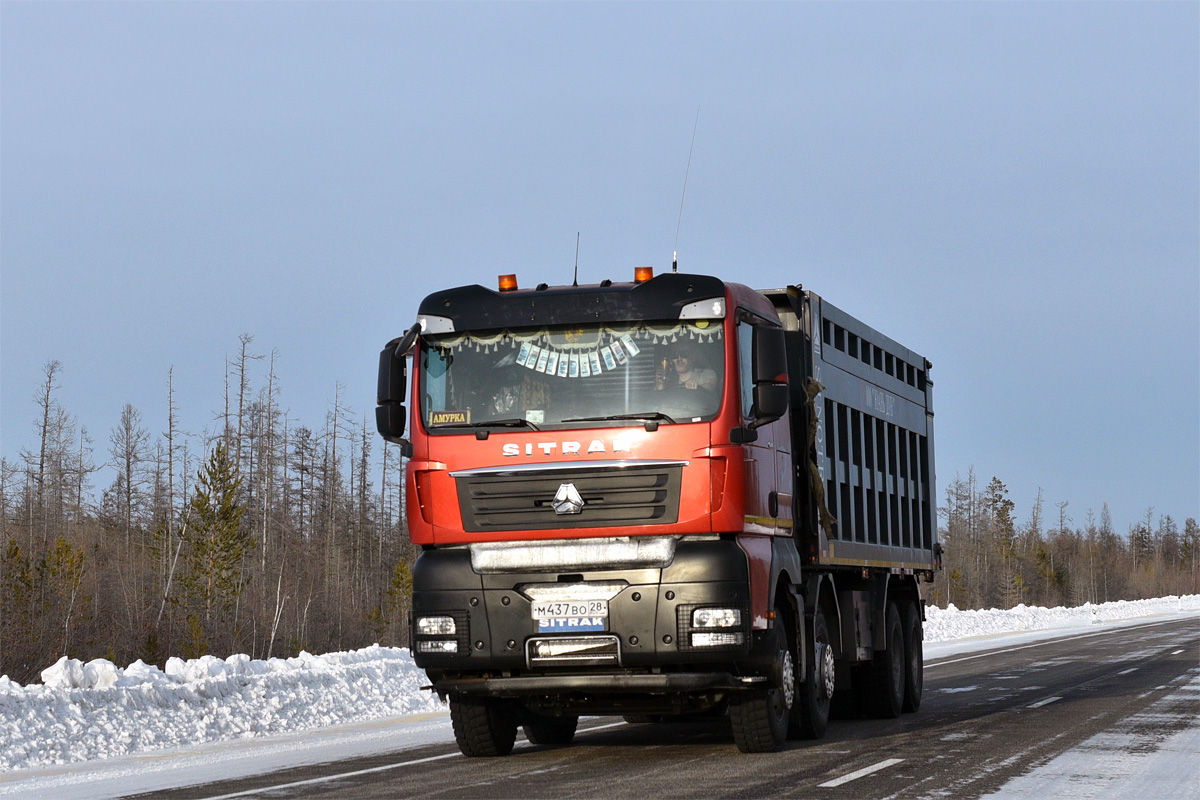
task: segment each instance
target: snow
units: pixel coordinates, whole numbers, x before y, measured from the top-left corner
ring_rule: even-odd
[[[374,646],[362,650],[256,661],[245,655],[168,660],[165,670],[137,661],[123,669],[104,659],[83,662],[65,657],[42,672],[43,683],[23,686],[0,676],[0,796],[106,797],[212,780],[217,763],[222,778],[259,773],[285,766],[326,761],[453,740],[447,710],[435,695],[420,688],[428,682],[406,649]],[[930,658],[998,646],[1000,638],[1007,643],[1143,621],[1147,618],[1200,614],[1200,595],[1187,596],[1052,609],[1021,606],[1007,610],[927,609],[925,656]],[[1195,731],[1193,738],[1172,744],[1194,753]]]
[[[926,642],[939,642],[998,634],[1032,631],[1052,631],[1062,629],[1076,629],[1159,614],[1200,610],[1200,595],[1133,601],[1121,601],[1098,604],[1087,603],[1081,606],[1048,608],[1019,605],[1011,609],[959,610],[952,603],[945,610],[932,606],[926,609],[927,619],[924,629]]]
[[[996,792],[986,796],[986,800],[1033,800],[1050,797],[1066,800],[1194,800],[1200,796],[1200,765],[1197,761],[1200,746],[1200,675],[1192,674],[1185,683],[1141,712],[1126,719],[1115,729],[1099,733],[1040,767],[1011,781]]]
[[[123,670],[102,658],[85,663],[65,657],[42,672],[43,685],[22,686],[0,676],[0,795],[11,787],[2,773],[172,749],[191,748],[213,742],[262,738],[372,720],[417,717],[446,711],[436,696],[419,688],[428,682],[405,649],[375,647],[316,656],[303,652],[296,658],[259,660],[240,654],[224,659],[208,656],[192,660],[168,659],[165,671],[138,661]]]

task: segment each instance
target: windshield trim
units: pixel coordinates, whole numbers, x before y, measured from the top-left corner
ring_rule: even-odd
[[[720,413],[726,396],[726,319],[703,318],[687,320],[644,320],[620,325],[591,321],[573,324],[422,334],[416,356],[415,419],[427,434],[447,435],[503,429],[547,431],[593,428],[630,427],[644,423],[682,424],[710,422]]]

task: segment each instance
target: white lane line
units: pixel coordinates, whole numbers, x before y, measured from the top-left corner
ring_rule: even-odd
[[[317,784],[339,779],[374,773],[448,758],[461,756],[458,752],[445,754],[371,768],[287,783],[261,787],[244,791],[209,797],[204,800],[228,800],[232,798],[260,795],[279,790],[302,786]]]
[[[1038,701],[1026,707],[1029,709],[1036,709],[1063,699],[1059,696],[1054,696]]]
[[[1184,652],[1184,649],[1179,649],[1172,652],[1171,655],[1176,655],[1180,654]]]
[[[847,774],[839,778],[820,784],[819,787],[824,788],[834,788],[891,766],[902,762],[905,759],[891,758]]]
[[[1116,674],[1122,676],[1129,674],[1135,671],[1137,671],[1138,667],[1134,667],[1122,671]]]
[[[208,797],[203,800],[228,800],[235,798],[257,795],[284,789],[315,784],[388,770],[460,756],[459,751],[445,754],[354,771],[346,772],[293,782],[268,786],[221,795]],[[617,727],[628,723],[622,722],[580,728],[580,732],[585,732]],[[516,744],[517,749],[529,744],[525,742]]]

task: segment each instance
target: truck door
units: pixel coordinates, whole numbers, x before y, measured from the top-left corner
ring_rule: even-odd
[[[768,424],[754,430],[758,438],[744,445],[745,477],[745,518],[743,530],[748,533],[774,535],[777,531],[777,513],[771,513],[778,502],[777,471],[774,432],[778,424]],[[738,370],[741,404],[742,426],[747,427],[752,422],[753,390],[754,386],[752,352],[754,317],[748,315],[737,323]]]

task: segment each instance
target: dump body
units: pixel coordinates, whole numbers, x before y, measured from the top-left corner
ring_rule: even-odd
[[[890,696],[876,699],[886,712],[919,705],[921,605],[917,583],[937,568],[929,362],[799,287],[761,293],[705,275],[667,274],[643,282],[501,291],[472,286],[434,293],[420,305],[417,331],[381,352],[379,428],[407,449],[406,496],[409,535],[423,550],[413,570],[413,653],[437,692],[450,698],[458,743],[469,756],[507,753],[517,724],[543,742],[568,740],[580,713],[618,713],[637,718],[728,712],[741,750],[775,750],[788,732],[821,736],[834,690],[854,693],[850,665],[873,665]],[[411,346],[411,420],[407,419],[404,351]]]
[[[822,488],[802,501],[808,517],[801,529],[802,546],[815,555],[815,563],[828,566],[879,567],[924,571],[936,569],[937,537],[933,441],[933,411],[929,361],[814,294],[795,288],[763,292],[773,301],[787,332],[789,373],[793,408],[809,407],[810,414],[793,416],[793,440],[805,443],[811,453],[806,465],[815,465],[819,479],[797,475],[797,483],[807,489],[818,480]],[[810,381],[820,389],[809,398]],[[821,503],[828,513],[821,525]]]

